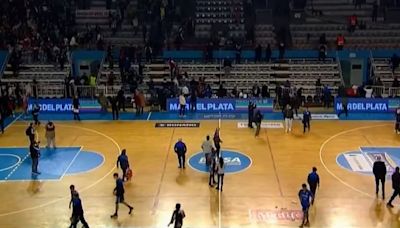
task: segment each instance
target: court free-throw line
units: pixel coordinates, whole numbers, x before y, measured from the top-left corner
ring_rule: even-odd
[[[13,173],[21,166],[21,163],[22,165],[24,161],[29,157],[30,153],[28,152],[25,157],[21,160],[20,161],[14,168],[7,176],[6,178],[5,176],[5,180],[8,180]]]
[[[58,198],[54,200],[48,202],[34,207],[25,208],[20,210],[0,214],[0,217],[17,214],[20,213],[32,210],[38,209],[43,207],[48,206],[63,200],[69,199],[69,195],[64,197]],[[118,155],[120,154],[121,148],[117,142],[112,138],[96,130],[91,129],[82,127],[75,126],[71,126],[60,124],[57,125],[72,128],[76,128],[91,132],[102,136],[110,140],[117,148],[118,149],[117,154]],[[84,192],[93,187],[102,181],[106,178],[110,177],[111,173],[113,172],[116,167],[116,165],[114,165],[112,169],[101,178],[96,181],[90,185],[85,187],[80,190],[80,192]],[[15,125],[18,126],[25,126],[27,125]]]
[[[60,180],[64,179],[63,178],[66,174],[72,165],[75,161],[78,156],[81,152],[83,148],[84,147],[80,147],[79,151],[77,152],[73,158],[70,163],[67,167],[62,175],[59,179]]]
[[[374,128],[376,127],[391,126],[388,124],[383,124],[381,125],[367,126],[355,128],[348,130],[340,132],[332,136],[322,143],[319,153],[320,159],[320,161],[322,165],[329,174],[341,183],[347,187],[361,194],[371,198],[375,198],[375,196],[363,191],[356,188],[344,181],[332,172],[327,166],[324,161],[322,157],[322,153],[327,143],[328,143],[337,137],[348,133],[364,129]]]

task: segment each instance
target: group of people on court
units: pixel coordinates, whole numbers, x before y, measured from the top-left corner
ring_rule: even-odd
[[[310,206],[314,204],[314,200],[316,195],[316,190],[318,186],[319,189],[320,181],[319,176],[317,173],[317,168],[313,166],[312,171],[308,176],[307,179],[307,183],[308,183],[309,189],[307,188],[307,184],[304,183],[303,182],[302,187],[300,190],[298,194],[299,200],[302,207],[303,215],[302,222],[300,226],[300,227],[309,226],[309,210]]]
[[[375,179],[376,195],[378,198],[379,190],[379,183],[381,183],[382,189],[382,199],[385,199],[385,183],[387,172],[387,168],[385,162],[383,161],[382,160],[381,156],[377,156],[375,161],[373,165],[373,172]],[[400,196],[400,176],[399,167],[396,167],[395,170],[392,175],[392,183],[393,193],[391,197],[387,203],[387,206],[391,208],[393,207],[392,203],[396,196]]]
[[[248,107],[248,126],[249,128],[253,128],[253,123],[257,124],[256,125],[256,130],[255,137],[259,136],[262,121],[264,117],[259,109],[258,111],[257,108],[256,104],[250,101]],[[292,130],[294,115],[295,114],[293,109],[288,103],[282,111],[283,115],[285,132],[288,133],[292,131]],[[308,107],[305,107],[305,109],[303,113],[302,121],[303,125],[303,133],[306,133],[306,131],[310,131],[311,112],[309,111]],[[297,111],[296,114],[297,116]]]

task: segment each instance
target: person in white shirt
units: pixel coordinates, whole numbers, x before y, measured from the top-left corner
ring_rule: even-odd
[[[224,161],[223,157],[220,157],[218,162],[217,167],[218,183],[216,189],[222,191],[223,187],[224,171],[225,166],[224,165]]]
[[[210,139],[210,137],[208,134],[206,137],[206,140],[203,142],[201,147],[205,155],[206,163],[207,168],[209,165],[210,167],[212,157],[211,155],[214,149],[213,143]]]
[[[185,115],[186,103],[186,99],[183,93],[181,93],[181,95],[179,97],[179,106],[180,104],[179,115],[180,117],[184,117]]]

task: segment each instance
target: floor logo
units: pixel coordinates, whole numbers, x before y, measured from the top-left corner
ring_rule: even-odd
[[[396,166],[399,166],[400,162],[400,147],[360,147],[360,151],[353,151],[340,154],[337,158],[337,164],[343,168],[355,172],[372,175],[372,170],[373,164],[377,159],[377,157],[380,157],[382,161],[386,164],[387,170],[387,174],[390,175],[394,172]]]
[[[225,173],[235,173],[243,171],[250,167],[252,162],[250,158],[246,155],[242,153],[233,151],[226,150],[222,150],[221,153],[225,163]],[[202,172],[208,173],[209,171],[207,166],[206,165],[206,160],[204,154],[205,153],[200,152],[195,154],[189,159],[189,165],[195,170]]]

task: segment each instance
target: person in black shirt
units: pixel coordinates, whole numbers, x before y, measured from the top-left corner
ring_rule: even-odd
[[[110,101],[111,105],[112,111],[113,120],[118,120],[119,118],[119,114],[118,105],[119,107],[118,103],[119,103],[117,98],[116,97],[112,97]]]
[[[249,128],[253,128],[253,125],[252,125],[254,117],[254,110],[256,109],[256,105],[250,101],[248,107],[248,126]]]
[[[35,142],[30,145],[30,154],[32,161],[32,173],[36,174],[40,174],[40,172],[38,172],[38,166],[40,154],[40,150],[39,143],[37,142]]]
[[[260,130],[263,117],[263,116],[260,111],[261,110],[257,110],[256,115],[255,113],[254,121],[256,124],[256,131],[255,136],[256,138],[259,134]]]
[[[400,132],[400,108],[397,108],[396,111],[395,116],[396,120],[395,127],[395,131],[398,135]]]
[[[122,178],[120,178],[118,177],[118,173],[114,173],[113,176],[116,181],[116,186],[114,190],[114,193],[116,197],[115,208],[115,212],[112,216],[111,214],[111,218],[117,218],[118,216],[119,203],[121,203],[128,207],[129,209],[129,214],[131,214],[133,209],[133,207],[128,204],[124,201],[124,187]]]
[[[125,98],[123,89],[121,88],[118,92],[117,96],[118,104],[118,110],[119,112],[122,108],[123,112],[126,112],[125,105]]]
[[[181,204],[177,203],[176,206],[176,207],[172,215],[170,223],[167,225],[169,226],[174,223],[174,228],[181,228],[183,225],[183,220],[185,217],[185,213],[181,208]]]
[[[72,206],[73,210],[71,218],[71,223],[70,228],[76,228],[79,221],[83,224],[83,227],[88,228],[89,228],[89,226],[84,217],[84,213],[81,199],[79,198],[79,194],[76,192],[73,193],[72,202]]]
[[[36,104],[34,104],[32,111],[32,115],[35,125],[40,125],[40,121],[38,120],[40,109],[40,107]]]
[[[399,167],[397,167],[396,166],[395,171],[392,175],[392,186],[394,191],[392,196],[387,204],[388,207],[393,207],[392,202],[395,198],[395,197],[399,195],[400,197],[400,176]]]
[[[385,182],[386,174],[387,172],[385,163],[382,161],[380,156],[379,156],[375,159],[378,159],[374,162],[373,167],[373,173],[375,177],[376,189],[376,196],[378,196],[379,188],[379,181],[381,182],[382,186],[382,197],[384,200],[385,196]]]
[[[73,197],[75,193],[78,194],[78,192],[76,190],[74,185],[70,185],[69,190],[70,188],[71,199],[69,204],[69,208],[71,209],[73,202]]]
[[[309,133],[310,129],[310,127],[311,113],[308,108],[307,106],[303,114],[303,121],[302,119],[303,125],[303,133],[307,132],[306,131],[307,128]]]
[[[75,96],[72,103],[73,105],[73,110],[74,120],[78,120],[78,121],[82,120],[80,118],[79,112],[80,104],[78,97],[79,96]]]
[[[35,140],[35,130],[33,126],[33,123],[30,123],[30,124],[26,130],[26,134],[29,138],[30,142],[30,144],[33,144]]]

